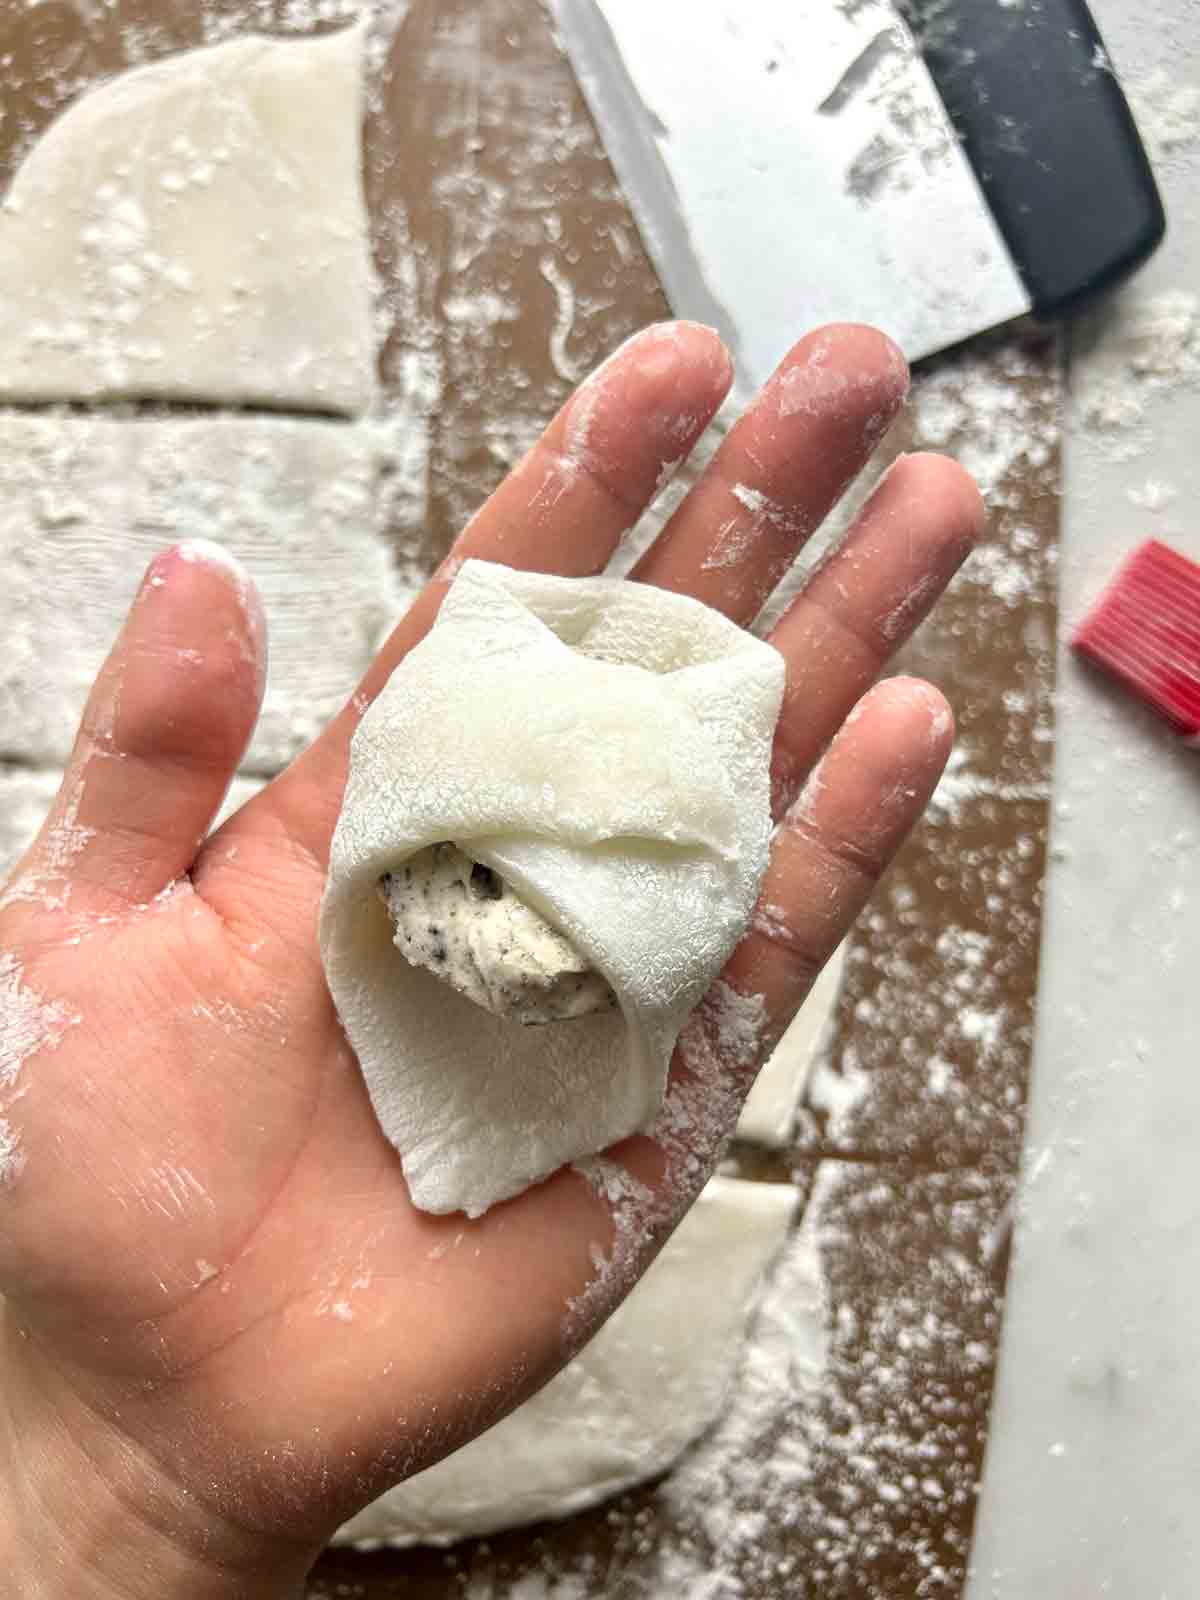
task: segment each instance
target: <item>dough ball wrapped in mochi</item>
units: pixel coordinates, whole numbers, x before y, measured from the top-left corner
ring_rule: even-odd
[[[778,652],[693,599],[617,579],[560,579],[473,561],[464,564],[427,636],[407,655],[355,733],[319,925],[322,955],[331,992],[386,1135],[399,1152],[413,1201],[421,1209],[477,1215],[569,1163],[649,1127],[662,1104],[670,1059],[683,1022],[722,967],[747,925],[766,866],[770,835],[769,756],[785,680]],[[517,938],[487,933],[478,906],[491,902],[529,913]],[[581,977],[589,980],[583,1005],[545,1000]],[[472,937],[484,956],[473,965],[464,952]]]

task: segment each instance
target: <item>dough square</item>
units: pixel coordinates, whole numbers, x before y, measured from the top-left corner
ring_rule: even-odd
[[[343,703],[409,597],[397,579],[380,533],[387,436],[375,425],[267,417],[100,418],[47,414],[0,414],[0,567],[6,574],[7,631],[0,663],[0,758],[41,766],[65,764],[90,684],[110,648],[148,560],[167,545],[190,537],[216,540],[242,561],[260,586],[268,618],[270,666],[263,713],[242,767],[262,775],[276,772],[304,748]]]
[[[137,399],[361,415],[376,399],[375,290],[363,180],[362,27],[328,36],[286,39],[251,36],[177,55],[126,72],[83,95],[46,131],[15,174],[0,211],[0,403]]]

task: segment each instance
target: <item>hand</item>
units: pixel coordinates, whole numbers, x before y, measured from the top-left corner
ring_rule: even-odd
[[[939,457],[904,458],[882,482],[839,552],[818,571],[771,636],[789,666],[773,771],[778,832],[757,918],[680,1044],[661,1136],[629,1140],[611,1154],[631,1178],[618,1209],[571,1169],[473,1222],[415,1212],[329,1001],[314,925],[353,730],[364,707],[431,622],[454,569],[467,554],[571,576],[598,572],[654,492],[662,467],[693,447],[730,384],[729,360],[711,331],[677,323],[635,337],[586,384],[480,512],[389,641],[355,697],[314,746],[212,837],[205,837],[258,713],[265,635],[253,588],[209,549],[179,546],[154,561],[95,689],[54,812],[0,901],[0,1140],[10,1174],[0,1193],[4,1366],[0,1390],[0,1568],[27,1576],[21,1594],[147,1596],[287,1594],[340,1521],[375,1494],[483,1428],[546,1379],[630,1283],[707,1175],[760,1060],[780,1034],[929,797],[950,748],[953,719],[936,690],[908,679],[870,687],[891,650],[920,620],[980,533],[981,503],[967,476]],[[745,625],[867,457],[902,404],[908,377],[896,349],[871,329],[834,327],[803,339],[737,426],[633,576],[693,594]]]

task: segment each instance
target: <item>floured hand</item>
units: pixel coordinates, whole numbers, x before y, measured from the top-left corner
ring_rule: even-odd
[[[905,678],[870,688],[892,648],[919,621],[981,531],[979,496],[960,470],[938,457],[904,458],[877,489],[839,553],[817,571],[771,635],[789,669],[773,767],[777,834],[757,917],[708,998],[685,1029],[659,1124],[580,1171],[568,1168],[473,1223],[415,1212],[331,1006],[316,945],[316,914],[354,726],[397,662],[427,629],[451,576],[467,555],[568,576],[598,572],[654,492],[665,464],[693,447],[730,384],[728,358],[708,330],[680,323],[645,331],[599,369],[467,528],[341,715],[302,758],[212,836],[205,837],[258,713],[266,639],[252,584],[210,547],[178,546],[153,563],[89,705],[71,766],[49,821],[0,900],[0,1287],[6,1296],[0,1402],[0,1566],[80,1596],[289,1594],[335,1526],[380,1490],[476,1433],[548,1378],[627,1288],[708,1174],[750,1081],[930,795],[950,746],[953,719],[937,691]],[[834,327],[800,342],[632,575],[697,597],[745,625],[869,454],[903,401],[907,376],[896,350],[872,330]]]

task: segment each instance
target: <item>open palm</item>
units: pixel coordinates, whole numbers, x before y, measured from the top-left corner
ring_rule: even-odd
[[[466,554],[570,576],[598,572],[653,493],[664,465],[691,449],[729,386],[728,359],[710,331],[677,323],[639,335],[583,387],[465,531],[444,567],[396,630],[356,696],[311,750],[211,837],[205,837],[258,713],[265,639],[253,591],[212,549],[179,546],[154,562],[92,696],[70,770],[49,821],[0,900],[0,1115],[12,1151],[0,1200],[0,1288],[5,1293],[3,1403],[10,1429],[53,1444],[75,1471],[119,1485],[118,1501],[192,1556],[260,1576],[299,1574],[337,1523],[386,1486],[477,1432],[550,1375],[638,1271],[706,1176],[759,1059],[784,1027],[930,794],[950,746],[952,719],[936,690],[905,679],[870,688],[893,645],[919,621],[978,535],[982,516],[974,487],[953,464],[930,456],[904,459],[877,490],[839,554],[818,571],[772,635],[789,668],[775,761],[776,842],[758,916],[723,975],[721,994],[762,996],[763,1025],[750,1044],[698,1013],[677,1053],[672,1093],[702,1099],[701,1113],[612,1153],[633,1180],[616,1244],[611,1200],[571,1169],[476,1220],[422,1215],[409,1205],[398,1159],[380,1132],[323,982],[315,922],[353,727],[391,670],[429,625],[451,573]],[[633,576],[695,595],[745,625],[883,434],[905,395],[906,371],[892,345],[866,328],[830,328],[801,341],[739,424]],[[613,1254],[604,1292],[586,1293]]]

